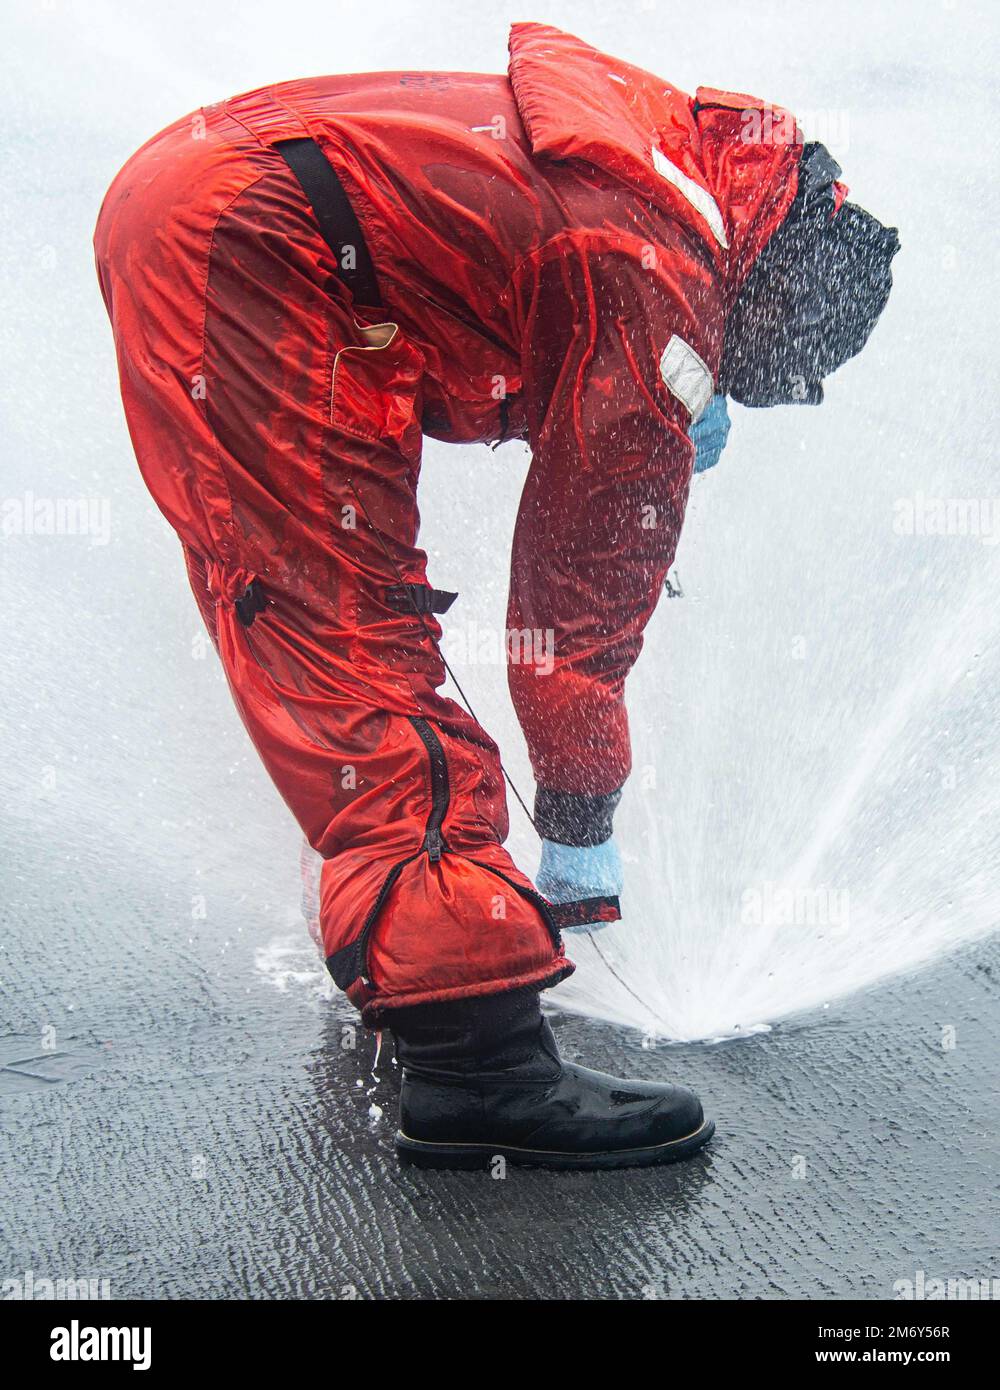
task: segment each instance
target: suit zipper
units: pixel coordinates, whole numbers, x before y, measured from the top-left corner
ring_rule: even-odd
[[[444,748],[431,724],[424,718],[410,716],[409,720],[421,739],[429,756],[431,777],[431,811],[426,824],[423,844],[418,852],[395,864],[384,879],[374,904],[366,919],[359,937],[359,948],[364,982],[372,987],[369,958],[370,940],[375,923],[388,895],[403,869],[426,852],[430,862],[439,862],[443,853],[453,853],[444,838],[441,829],[450,804],[450,778]],[[459,854],[464,858],[506,883],[515,893],[533,904],[542,915],[557,950],[561,942],[561,934],[546,900],[534,890],[517,883],[490,864]]]
[[[426,719],[410,716],[409,721],[417,732],[428,754],[431,778],[431,810],[426,823],[423,844],[418,852],[395,864],[384,879],[375,901],[365,920],[358,940],[363,980],[371,987],[371,978],[369,956],[370,940],[375,923],[390,892],[403,869],[426,852],[430,862],[437,862],[448,849],[441,830],[450,802],[450,779],[444,749],[435,731]]]
[[[425,830],[424,848],[432,862],[437,862],[448,847],[440,831],[450,803],[450,780],[447,762],[443,747],[435,731],[427,720],[419,717],[410,717],[410,721],[424,744],[430,760],[432,806]]]

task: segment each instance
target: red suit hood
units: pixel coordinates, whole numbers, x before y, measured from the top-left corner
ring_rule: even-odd
[[[651,73],[607,55],[562,30],[538,23],[515,23],[510,30],[508,75],[534,156],[588,163],[651,201],[707,242],[731,294],[735,293],[793,201],[802,142],[793,117],[783,109],[742,94],[699,88],[694,98]]]

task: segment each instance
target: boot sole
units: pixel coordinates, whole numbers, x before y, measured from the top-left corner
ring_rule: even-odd
[[[528,1149],[511,1146],[463,1143],[446,1144],[415,1140],[398,1131],[396,1137],[397,1152],[401,1163],[427,1169],[486,1169],[496,1157],[502,1157],[514,1165],[566,1170],[611,1169],[659,1165],[684,1159],[702,1148],[714,1135],[715,1123],[709,1119],[691,1134],[662,1144],[641,1148],[583,1153]]]

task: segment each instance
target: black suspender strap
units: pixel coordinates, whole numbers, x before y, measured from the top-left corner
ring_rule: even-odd
[[[338,276],[350,290],[356,303],[376,307],[382,306],[375,270],[359,223],[342,184],[317,143],[309,137],[279,141],[273,146],[286,162],[302,188],[311,206],[323,237],[334,256]]]

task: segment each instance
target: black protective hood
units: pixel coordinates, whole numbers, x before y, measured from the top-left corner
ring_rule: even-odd
[[[841,170],[822,144],[806,144],[799,167],[799,186],[791,209],[758,258],[728,317],[719,390],[747,406],[822,402],[824,379],[861,350],[886,304],[892,284],[890,264],[899,247],[898,233],[852,203],[844,203],[837,212],[833,185]]]

